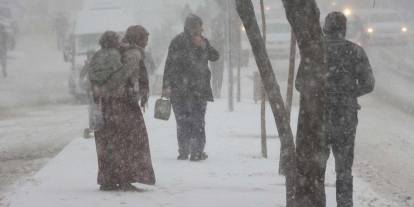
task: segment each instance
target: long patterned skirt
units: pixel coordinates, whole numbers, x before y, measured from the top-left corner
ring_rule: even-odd
[[[129,102],[127,97],[123,98],[107,98],[102,101],[102,109],[104,122],[103,127],[95,132],[95,137],[99,168],[98,177],[98,184],[103,185],[107,185],[134,183],[138,183],[154,185],[156,181],[152,164],[147,131],[140,107]]]

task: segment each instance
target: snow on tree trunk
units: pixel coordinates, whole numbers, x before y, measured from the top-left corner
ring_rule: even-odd
[[[281,140],[282,147],[286,149],[281,158],[285,160],[287,200],[287,207],[297,206],[318,207],[325,206],[324,185],[324,164],[320,158],[322,148],[326,143],[326,137],[324,131],[324,122],[326,95],[326,76],[327,72],[326,51],[324,43],[322,30],[319,22],[320,14],[315,0],[282,0],[286,10],[286,14],[297,40],[301,55],[301,59],[296,86],[301,94],[301,101],[297,139],[300,143],[297,147],[296,152],[287,112],[280,92],[280,88],[276,80],[257,22],[251,0],[236,0],[238,12],[242,20],[254,54],[273,113]]]
[[[274,116],[282,145],[288,150],[286,166],[286,189],[287,207],[294,207],[295,184],[296,176],[295,149],[292,131],[290,127],[289,121],[280,89],[279,84],[278,84],[268,55],[265,46],[265,44],[261,35],[251,0],[236,0],[236,5],[238,13],[241,18],[253,51],[263,83],[265,89],[268,96],[270,105]]]
[[[296,81],[296,88],[301,93],[300,107],[296,143],[296,160],[298,176],[295,199],[298,206],[317,207],[324,207],[326,203],[324,187],[324,177],[326,164],[323,157],[323,151],[327,145],[327,139],[324,129],[324,123],[326,100],[326,75],[328,71],[324,39],[320,23],[320,14],[315,0],[282,0],[286,11],[286,15],[296,37],[301,56],[301,60]]]

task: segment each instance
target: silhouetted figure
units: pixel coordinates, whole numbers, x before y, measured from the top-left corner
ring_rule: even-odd
[[[324,29],[327,48],[328,65],[329,69],[327,79],[327,99],[325,124],[324,124],[327,137],[326,141],[322,141],[316,145],[312,146],[303,144],[307,142],[307,136],[299,136],[296,142],[298,152],[308,152],[304,148],[321,150],[320,156],[315,158],[309,154],[298,154],[302,157],[307,156],[314,162],[304,159],[298,159],[298,171],[303,174],[310,175],[318,177],[317,182],[311,182],[307,180],[300,181],[306,183],[307,189],[313,195],[310,199],[322,206],[326,206],[325,185],[324,187],[326,166],[331,150],[335,159],[336,183],[336,198],[338,207],[353,207],[353,182],[352,169],[354,157],[354,149],[356,132],[358,121],[357,113],[360,108],[358,102],[358,98],[373,91],[375,82],[371,66],[367,56],[363,48],[345,39],[347,28],[347,19],[343,13],[339,12],[333,12],[326,17]],[[297,88],[302,88],[303,79],[302,74],[298,74],[296,85]]]
[[[95,103],[92,90],[92,85],[89,79],[88,75],[90,71],[91,67],[90,66],[90,62],[95,53],[96,52],[92,50],[87,52],[86,57],[86,61],[85,59],[84,65],[80,73],[80,78],[84,83],[84,87],[86,88],[88,99],[88,104],[89,126],[88,128],[84,129],[84,138],[92,138],[94,132],[97,128],[99,116],[101,115],[99,110],[100,106],[99,104]]]
[[[59,13],[55,20],[53,27],[56,33],[57,42],[57,46],[59,50],[63,49],[65,41],[66,36],[68,32],[70,25],[69,21],[66,16],[62,13]]]
[[[118,38],[112,34],[102,37],[100,42],[102,49],[108,54],[106,59],[112,61],[108,62],[103,61],[102,67],[105,71],[97,80],[105,80],[96,85],[93,85],[94,95],[95,99],[102,104],[103,124],[95,133],[95,139],[97,151],[99,171],[98,176],[98,182],[102,191],[107,191],[120,189],[124,191],[139,191],[132,183],[141,183],[151,185],[155,184],[156,180],[152,164],[147,131],[141,109],[147,104],[149,91],[148,86],[148,77],[143,60],[144,60],[144,50],[147,45],[149,32],[141,26],[130,26],[127,31],[123,41],[126,45],[121,48],[122,53],[117,52],[120,48]],[[91,64],[94,64],[94,59],[101,53],[98,51],[92,60]],[[106,68],[108,64],[114,66],[113,70]],[[116,67],[122,61],[122,68]],[[109,76],[104,73],[109,72]]]
[[[211,80],[211,73],[208,65],[209,61],[216,61],[220,58],[218,51],[212,47],[207,39],[202,36],[203,28],[203,22],[201,18],[190,13],[185,22],[184,32],[175,37],[171,42],[165,67],[163,85],[163,97],[170,98],[177,123],[177,134],[179,149],[178,160],[186,160],[191,152],[190,160],[195,161],[203,160],[207,159],[207,155],[204,151],[206,141],[205,126],[205,118],[207,103],[209,101],[213,101],[213,96],[210,82]]]
[[[224,19],[223,18],[223,13],[220,12],[213,20],[212,24],[211,39],[212,37],[211,43],[218,51],[220,54],[224,54],[225,50],[226,40],[226,24]],[[212,79],[212,84],[213,94],[215,98],[220,98],[221,96],[222,84],[223,86],[224,69],[225,63],[224,58],[220,58],[218,61],[214,62],[211,63]]]
[[[6,78],[8,74],[7,73],[7,62],[8,44],[8,37],[6,29],[4,25],[2,24],[0,24],[0,62],[2,69],[2,74],[4,78]]]

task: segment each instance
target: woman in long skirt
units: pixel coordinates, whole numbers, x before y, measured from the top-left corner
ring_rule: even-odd
[[[141,110],[145,105],[148,99],[148,76],[143,61],[144,56],[143,53],[148,41],[148,32],[142,26],[133,26],[128,29],[124,39],[128,45],[122,48],[122,68],[112,74],[102,87],[98,89],[97,95],[102,103],[103,125],[100,129],[96,131],[95,137],[98,159],[99,172],[98,173],[98,183],[102,191],[114,190],[135,191],[139,190],[131,183],[139,183],[151,185],[155,184],[155,177],[151,159],[148,137],[144,120]]]

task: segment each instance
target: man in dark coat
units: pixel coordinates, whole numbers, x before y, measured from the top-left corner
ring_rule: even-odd
[[[66,35],[70,26],[70,24],[68,18],[63,13],[59,13],[55,20],[53,27],[54,27],[53,29],[55,30],[57,39],[57,46],[59,50],[63,48]]]
[[[6,78],[7,76],[7,61],[8,43],[8,35],[5,26],[2,24],[0,24],[0,65],[1,63],[3,77]]]
[[[213,100],[212,89],[210,83],[211,77],[211,73],[208,65],[209,61],[216,61],[220,58],[218,51],[212,47],[207,39],[202,36],[203,29],[202,27],[203,23],[201,18],[195,15],[191,14],[186,18],[184,31],[173,39],[170,45],[164,73],[163,88],[163,97],[170,98],[177,123],[177,134],[179,149],[178,160],[186,160],[191,152],[190,160],[197,161],[207,159],[207,155],[204,150],[206,140],[205,129],[205,117],[207,102]]]
[[[225,21],[223,21],[223,16],[224,12],[220,9],[220,13],[214,18],[212,24],[214,29],[210,32],[212,32],[212,45],[221,53],[223,53],[225,49],[226,40]],[[213,94],[215,98],[219,98],[221,97],[221,93],[224,73],[224,69],[225,63],[223,58],[221,58],[221,59],[211,64],[212,70],[212,76]]]
[[[96,128],[97,121],[96,119],[99,115],[98,111],[99,105],[95,103],[92,92],[92,87],[88,77],[91,68],[89,64],[96,51],[92,50],[88,50],[86,54],[86,59],[84,63],[84,65],[80,73],[80,78],[84,83],[85,91],[86,89],[88,97],[89,105],[88,109],[89,121],[89,127],[84,129],[84,138],[92,138],[93,136],[94,131]]]
[[[373,91],[375,82],[373,72],[367,56],[363,48],[345,39],[347,19],[343,13],[338,12],[334,12],[327,15],[324,29],[328,51],[328,62],[329,70],[327,82],[328,83],[326,129],[327,129],[328,141],[333,153],[335,159],[336,181],[336,194],[338,207],[353,207],[353,201],[352,197],[353,190],[353,182],[352,169],[354,157],[354,150],[355,138],[358,121],[357,113],[360,108],[358,102],[358,98]],[[326,161],[329,156],[329,148],[327,152]]]

